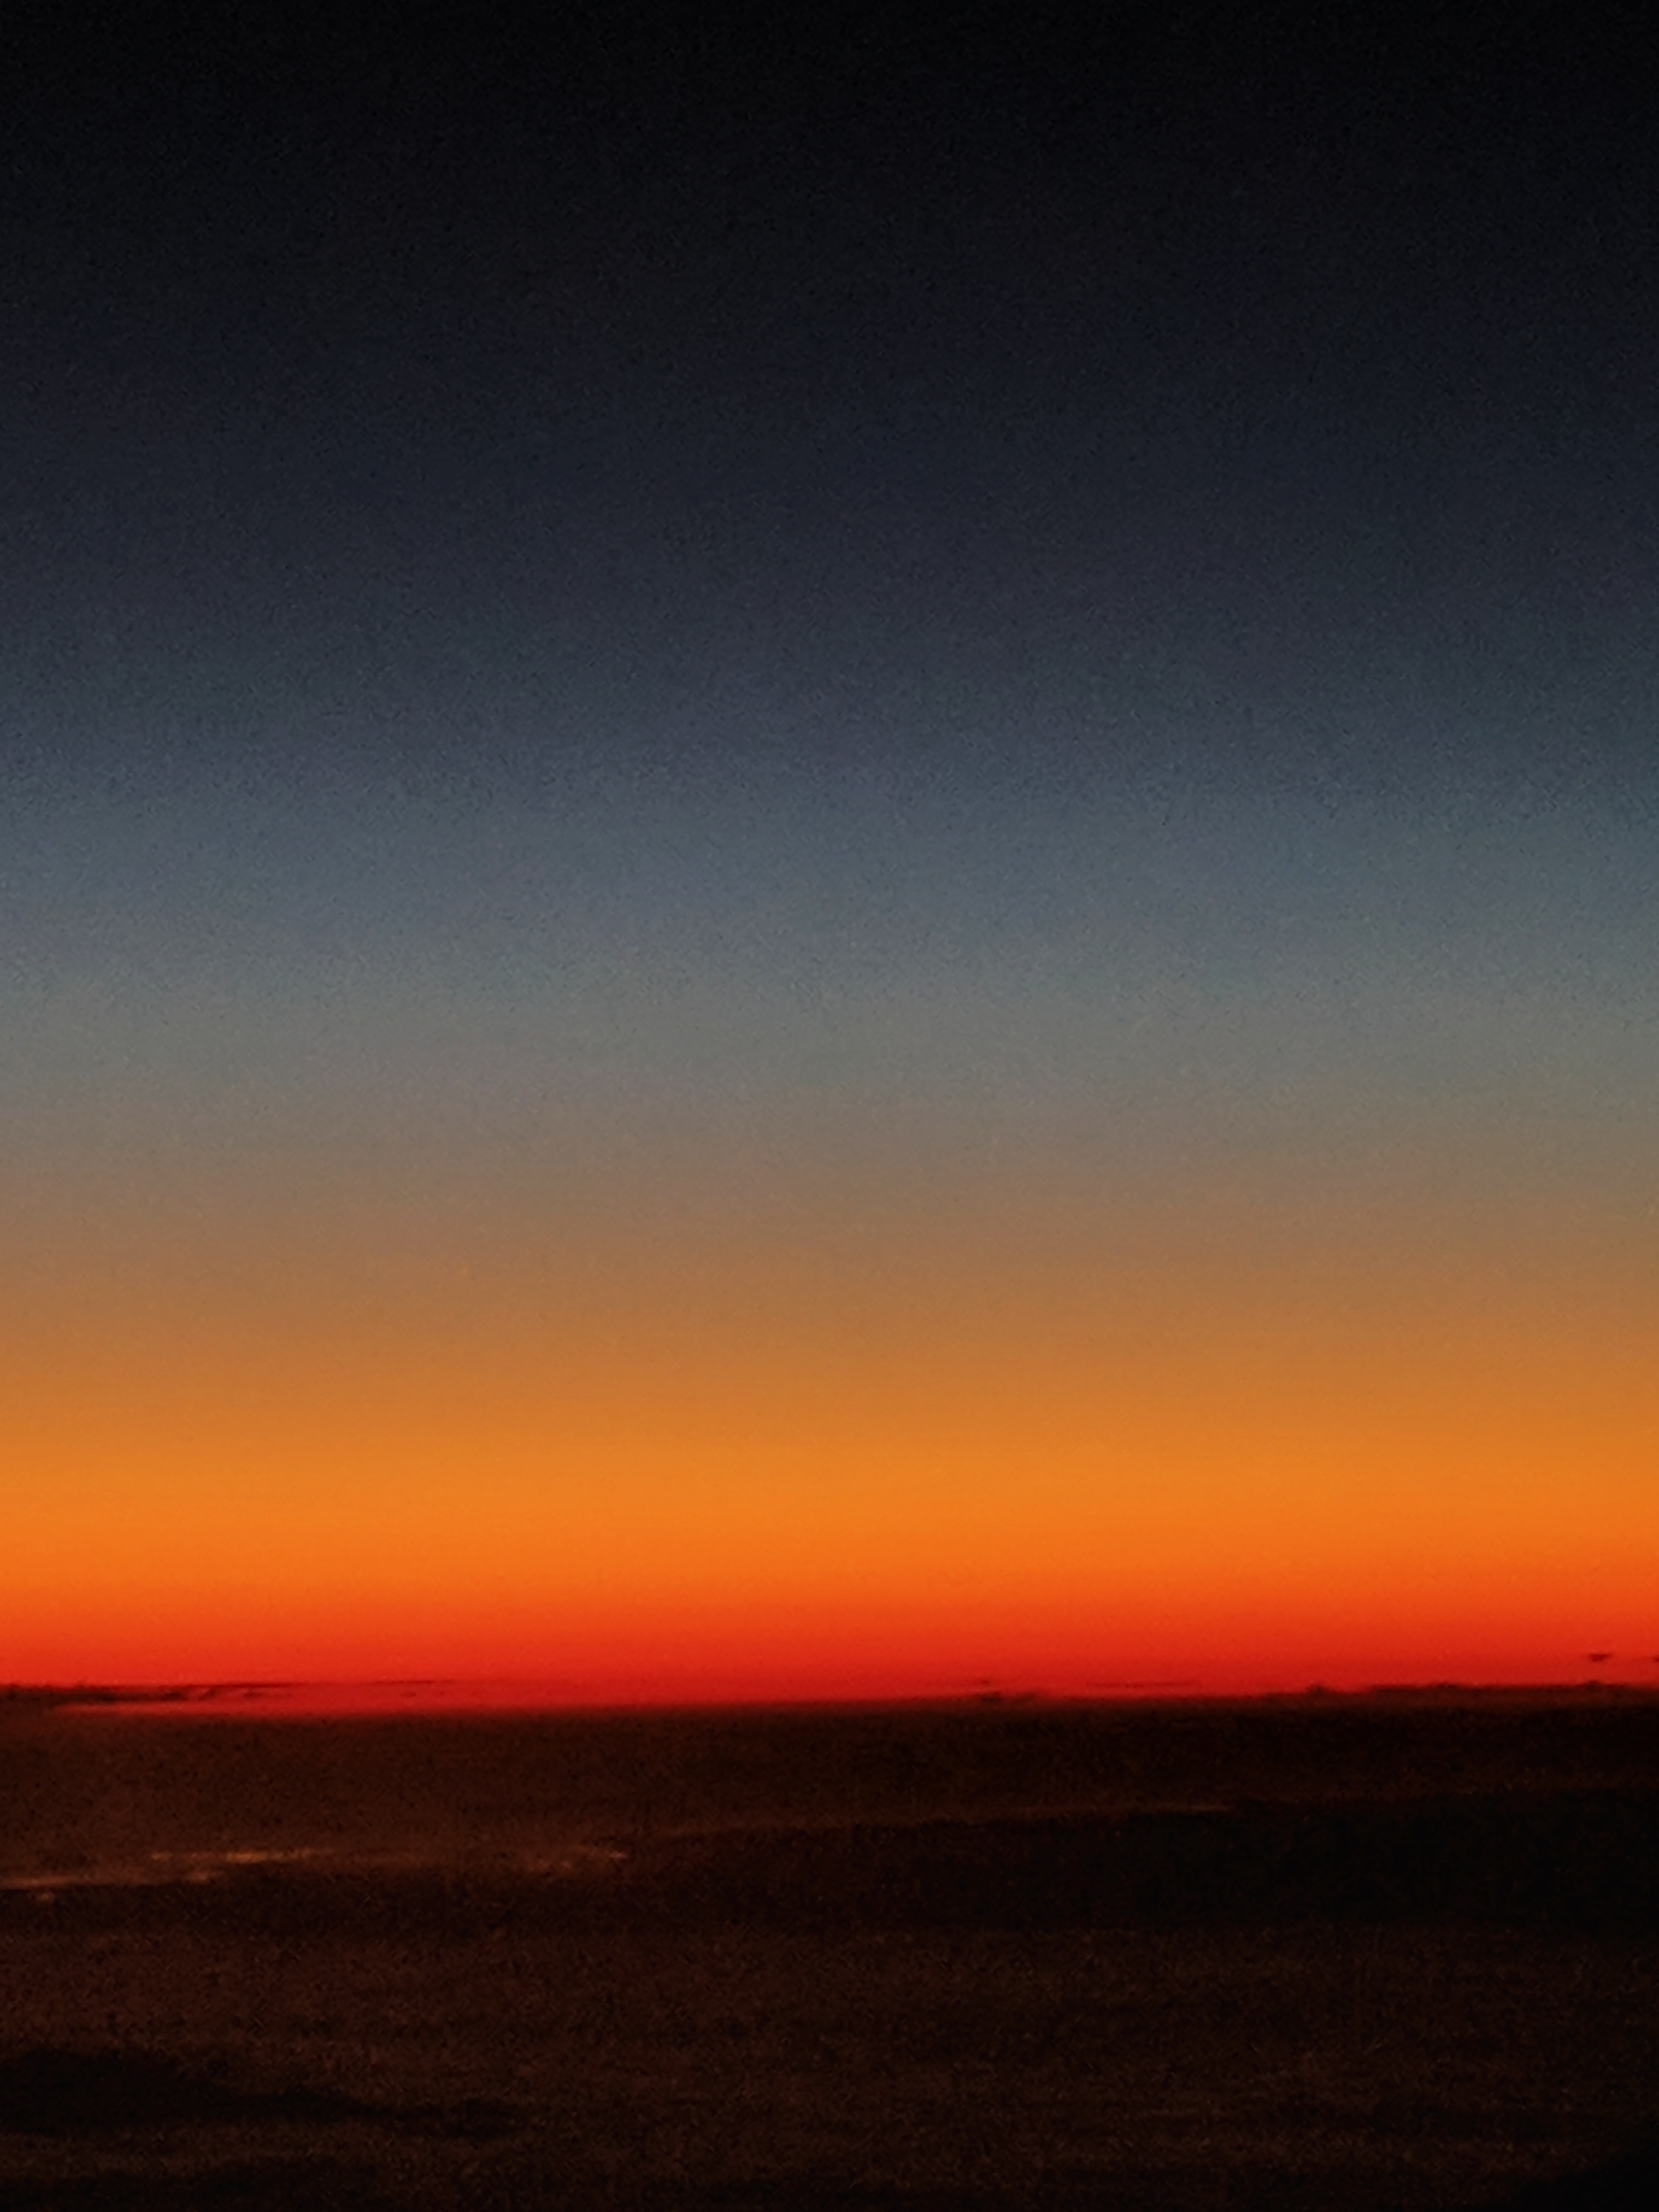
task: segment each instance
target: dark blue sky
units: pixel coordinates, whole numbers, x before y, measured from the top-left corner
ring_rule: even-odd
[[[544,776],[587,754],[697,775],[739,759],[974,775],[1034,750],[1077,772],[1390,788],[1446,766],[1574,784],[1627,775],[1652,672],[1653,157],[1643,106],[1616,51],[1551,9],[1448,20],[1433,36],[1203,9],[1169,23],[1119,10],[1075,38],[1030,21],[988,35],[659,34],[603,9],[531,45],[203,27],[173,42],[75,40],[28,64],[7,187],[6,677],[15,750],[118,754],[142,776],[245,758],[379,775]]]
[[[1299,1067],[1316,1124],[1339,1088],[1550,1086],[1565,1049],[1587,1113],[1639,1080],[1655,780],[1655,153],[1618,41],[1546,9],[1407,24],[1203,9],[1110,12],[1090,32],[1029,17],[989,32],[663,31],[613,10],[568,11],[534,39],[345,34],[252,15],[163,39],[121,27],[15,52],[22,90],[6,179],[0,702],[15,1095],[31,1114],[132,1109],[117,1067],[151,1066],[167,1114],[301,1066],[375,1105],[360,1041],[388,1028],[386,1082],[420,1095],[422,1024],[447,992],[468,1006],[477,1095],[731,1096],[780,1085],[1005,1102],[1214,1095],[1233,1109]],[[347,1051],[319,1009],[349,1000]]]

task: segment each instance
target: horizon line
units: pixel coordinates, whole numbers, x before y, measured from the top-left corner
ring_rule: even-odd
[[[1168,1704],[1255,1705],[1303,1701],[1321,1704],[1374,1700],[1506,1700],[1584,1696],[1659,1698],[1659,1682],[1631,1681],[1597,1675],[1515,1682],[1435,1679],[1383,1681],[1346,1688],[1316,1680],[1294,1687],[1226,1690],[1206,1687],[1198,1677],[1121,1680],[1060,1690],[987,1681],[894,1693],[690,1695],[599,1693],[559,1679],[440,1676],[233,1678],[137,1683],[101,1680],[0,1682],[0,1706],[167,1711],[259,1708],[295,1712],[312,1698],[326,1705],[374,1710],[379,1700],[395,1698],[389,1712],[453,1710],[599,1713],[869,1711],[937,1708],[1066,1707]]]

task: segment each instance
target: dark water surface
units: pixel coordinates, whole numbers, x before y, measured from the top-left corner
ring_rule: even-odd
[[[1646,2130],[1659,2113],[1659,1703],[1630,1697],[1095,1706],[1017,1705],[781,1713],[187,1718],[0,1705],[0,2206],[810,2206],[1434,2207],[1659,2202]]]

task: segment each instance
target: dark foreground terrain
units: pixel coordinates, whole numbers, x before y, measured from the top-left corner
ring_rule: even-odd
[[[0,1894],[0,2208],[402,2207],[890,2207],[1346,2208],[1630,2206],[1659,2201],[1659,1711],[1585,1704],[1542,1711],[1044,1714],[702,1721],[476,1732],[315,1736],[120,1720],[68,1740],[59,1718],[0,1741],[0,1779],[31,1820],[67,1788],[92,1828],[128,1803],[123,1864],[18,1871]],[[370,1851],[341,1776],[371,1772],[383,1807],[391,1760],[422,1851]],[[557,1778],[585,1839],[527,1856],[526,1806],[544,1821]],[[254,1773],[266,1776],[264,1818],[295,1835],[307,1787],[319,1844],[235,1844],[258,1812]],[[435,1807],[468,1805],[479,1850],[431,1849]],[[204,1778],[217,1773],[236,1821],[205,1849]],[[183,1823],[186,1841],[133,1856],[141,1818]],[[168,1773],[132,1798],[136,1742]],[[840,1778],[817,1802],[795,1771]],[[1206,1798],[1160,1802],[1173,1781]]]

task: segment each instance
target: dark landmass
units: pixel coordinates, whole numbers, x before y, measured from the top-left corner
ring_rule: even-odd
[[[1521,1929],[1569,1936],[1659,1938],[1659,1782],[1651,1791],[1587,1790],[1091,1814],[742,1829],[665,1838],[539,1875],[483,1864],[393,1868],[263,1863],[224,1867],[191,1884],[83,1881],[0,1891],[0,1926],[26,1923],[49,1908],[58,1924],[315,1930],[333,1924],[415,1935],[453,1929],[749,1926],[828,1933],[860,1929],[1050,1930],[1068,1929],[1279,1927],[1322,1922]]]
[[[204,1729],[112,1726],[47,1705],[0,1747],[0,1842],[31,1817],[86,1863],[0,1889],[0,2209],[298,2206],[362,2212],[650,2208],[1116,2208],[1116,2212],[1577,2212],[1654,2201],[1659,2061],[1659,1702],[1599,1691],[1081,1705],[1044,1700],[830,1711],[222,1720]],[[526,1856],[525,1837],[580,1807],[582,1841]],[[385,1861],[356,1848],[374,1821],[422,1844]],[[93,1832],[120,1837],[127,1858],[106,1869]],[[146,1821],[173,1845],[145,1872]],[[234,1846],[286,1835],[309,1839],[294,1852]]]
[[[459,2106],[395,2106],[307,2087],[271,2089],[239,2088],[216,2074],[149,2051],[80,2050],[34,2047],[0,2059],[0,2133],[73,2137],[104,2133],[276,2120],[318,2126],[360,2118],[425,2133],[486,2137],[512,2130],[518,2117],[512,2108],[473,2100]]]

